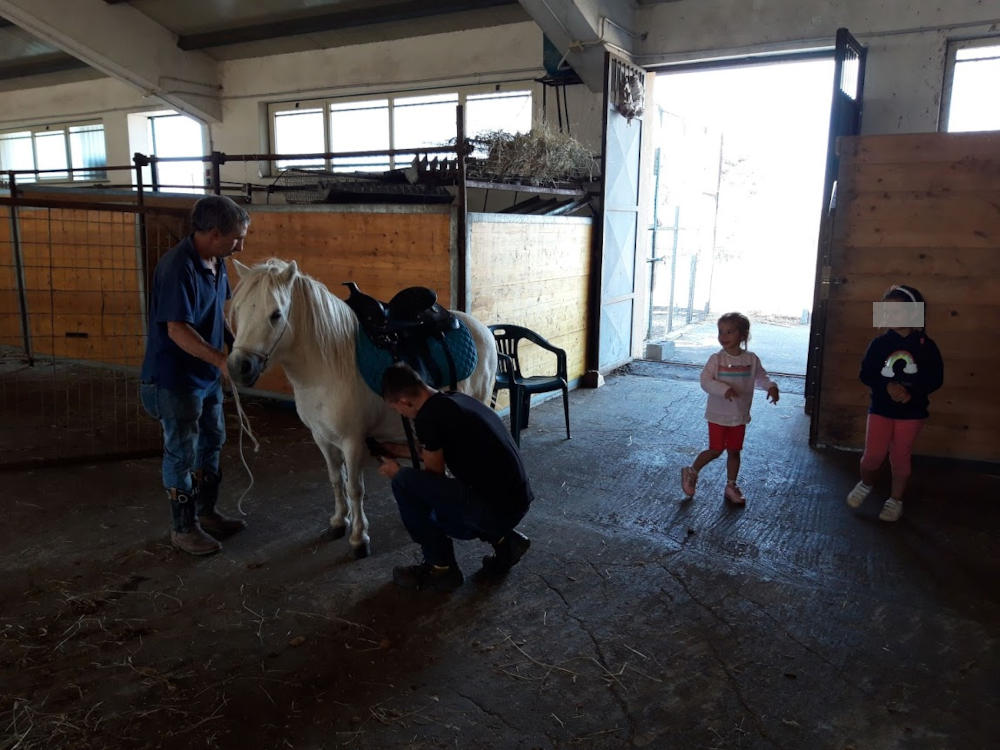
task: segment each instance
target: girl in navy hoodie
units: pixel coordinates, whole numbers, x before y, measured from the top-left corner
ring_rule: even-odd
[[[872,390],[868,416],[864,452],[860,462],[860,480],[847,496],[847,504],[854,509],[860,506],[870,492],[887,454],[891,465],[891,492],[879,515],[879,519],[891,522],[899,520],[903,510],[903,496],[911,471],[911,455],[914,442],[928,416],[929,394],[941,387],[943,380],[943,363],[938,346],[926,335],[922,322],[923,295],[913,287],[894,284],[883,297],[884,302],[921,303],[920,307],[911,304],[911,310],[920,312],[920,326],[912,325],[891,327],[871,341],[861,364],[859,379]]]

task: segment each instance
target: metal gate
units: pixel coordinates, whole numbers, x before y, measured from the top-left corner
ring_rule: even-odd
[[[159,453],[161,444],[160,425],[145,414],[138,400],[138,378],[145,344],[147,282],[158,257],[187,233],[187,208],[146,208],[133,193],[114,203],[82,202],[68,196],[23,198],[0,198],[0,469]]]

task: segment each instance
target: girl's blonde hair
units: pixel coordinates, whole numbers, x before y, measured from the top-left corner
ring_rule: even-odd
[[[746,349],[748,341],[750,337],[750,321],[748,317],[741,313],[737,312],[730,312],[722,315],[718,320],[716,324],[730,323],[735,325],[740,335],[739,343]]]

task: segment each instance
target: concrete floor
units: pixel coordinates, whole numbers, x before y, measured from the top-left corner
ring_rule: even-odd
[[[917,460],[912,495],[898,525],[875,520],[884,486],[857,513],[842,501],[855,479],[856,455],[810,451],[799,379],[780,379],[784,395],[776,408],[757,398],[741,478],[750,503],[741,510],[723,504],[724,466],[720,460],[704,470],[697,498],[684,502],[678,486],[679,470],[705,446],[704,401],[695,369],[638,362],[597,389],[571,393],[572,441],[564,440],[559,399],[536,406],[521,444],[538,499],[522,526],[534,546],[503,583],[490,585],[474,579],[484,545],[462,542],[458,552],[468,583],[450,596],[399,591],[390,582],[391,567],[416,559],[384,482],[371,471],[367,506],[375,555],[355,562],[344,542],[320,538],[330,506],[322,458],[293,414],[255,405],[250,409],[263,449],[248,456],[256,482],[244,502],[250,526],[215,557],[194,560],[166,545],[167,508],[158,490],[157,459],[3,474],[4,522],[0,528],[0,748],[372,748],[908,748],[987,748],[1000,738],[998,711],[998,476]],[[248,482],[232,441],[226,448],[224,499],[232,505]]]
[[[793,324],[785,320],[780,323],[751,320],[751,337],[748,348],[759,356],[766,370],[770,373],[804,376],[807,368],[810,324]],[[662,352],[660,359],[667,362],[703,366],[711,355],[719,350],[717,321],[718,315],[712,314],[708,319],[679,326],[669,334],[656,337],[653,343],[659,346]],[[665,331],[665,325],[660,328]]]

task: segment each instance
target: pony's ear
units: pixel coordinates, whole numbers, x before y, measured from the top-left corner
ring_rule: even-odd
[[[241,263],[238,259],[232,258],[234,267],[237,272],[237,276],[241,277],[248,272],[251,271],[251,268]]]
[[[295,277],[298,272],[297,263],[293,260],[288,263],[288,265],[280,275],[281,280],[286,283],[290,282]]]

